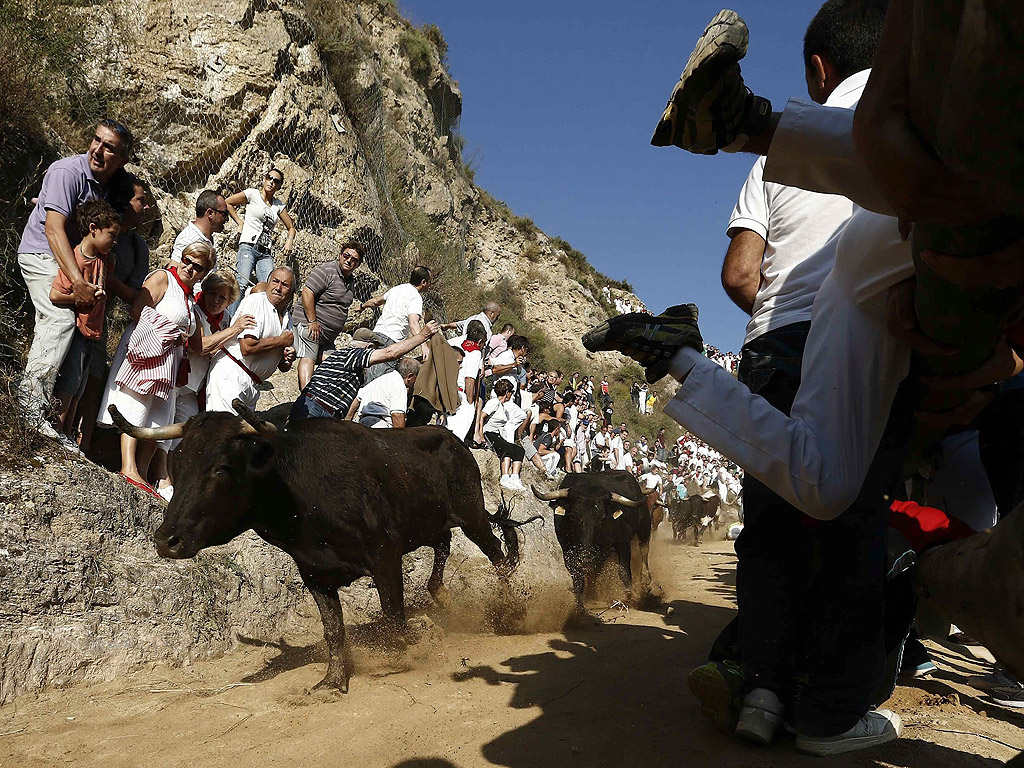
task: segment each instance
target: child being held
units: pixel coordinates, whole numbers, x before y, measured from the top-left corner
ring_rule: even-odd
[[[116,258],[110,253],[116,241],[120,226],[120,218],[107,201],[98,199],[81,204],[77,209],[76,218],[82,241],[74,250],[76,262],[84,279],[98,287],[95,304],[86,308],[76,306],[72,283],[63,271],[58,271],[50,290],[50,300],[55,305],[76,308],[76,331],[70,347],[58,373],[54,393],[59,402],[60,429],[72,440],[76,437],[69,433],[75,421],[75,411],[86,384],[92,353],[97,346],[90,341],[102,338],[106,305],[106,291],[107,275],[112,274]]]

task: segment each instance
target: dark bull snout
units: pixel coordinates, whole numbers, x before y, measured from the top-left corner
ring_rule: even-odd
[[[154,533],[153,539],[158,553],[160,557],[168,559],[180,559],[192,556],[187,554],[185,543],[182,539],[173,533],[165,532],[161,529]]]

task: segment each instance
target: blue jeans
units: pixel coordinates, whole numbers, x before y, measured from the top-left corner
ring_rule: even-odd
[[[289,423],[308,418],[335,418],[335,413],[323,407],[319,403],[304,395],[300,395],[292,406],[289,416]]]
[[[251,283],[266,281],[274,268],[274,259],[270,252],[263,251],[248,243],[240,243],[237,254],[236,273],[240,291],[239,298],[229,309],[230,314],[234,315],[246,290]],[[254,266],[256,274],[256,282],[251,281],[253,274]]]

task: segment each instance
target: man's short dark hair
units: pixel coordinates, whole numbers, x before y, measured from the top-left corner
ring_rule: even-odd
[[[365,248],[361,242],[353,240],[349,240],[341,244],[339,254],[350,249],[356,251],[360,258],[360,261],[363,261],[365,256]]]
[[[218,191],[207,189],[200,193],[196,201],[195,209],[197,218],[205,216],[208,210],[217,210],[217,199],[222,196]]]
[[[501,397],[510,394],[514,391],[514,385],[507,379],[500,379],[493,385],[493,391],[496,396]]]
[[[130,201],[135,195],[135,187],[139,187],[148,195],[150,191],[149,185],[136,175],[127,172],[110,184],[107,200],[116,211],[123,216],[128,209]]]
[[[507,346],[509,350],[525,349],[529,350],[529,342],[526,336],[520,335],[512,335],[507,342]]]
[[[423,265],[419,265],[414,267],[410,274],[409,282],[414,286],[420,285],[425,281],[430,281],[431,275],[429,267]]]
[[[835,67],[838,75],[844,78],[870,67],[875,57],[888,5],[888,0],[826,0],[810,22],[804,38],[804,60],[806,69],[810,69],[812,55],[818,55],[827,60]]]
[[[476,342],[481,345],[487,342],[487,334],[483,323],[478,320],[473,320],[467,325],[466,332],[466,336],[467,340]]]
[[[104,199],[96,199],[80,204],[76,211],[76,222],[80,233],[83,237],[88,234],[91,226],[95,226],[99,229],[105,229],[119,225],[120,217],[111,205]]]

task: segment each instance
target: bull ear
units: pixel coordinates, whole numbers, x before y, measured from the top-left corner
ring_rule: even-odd
[[[250,472],[257,475],[261,475],[267,473],[274,464],[275,456],[275,449],[267,440],[257,440],[248,460],[248,467]]]

